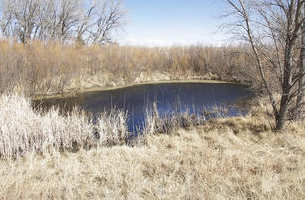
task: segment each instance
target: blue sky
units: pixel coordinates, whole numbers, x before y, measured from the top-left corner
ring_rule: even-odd
[[[207,45],[219,45],[224,43],[224,34],[217,30],[221,22],[220,14],[223,9],[223,3],[219,0],[124,0],[125,4],[128,10],[128,22],[124,32],[119,35],[119,43],[127,45],[140,45],[157,46],[180,45],[198,44],[199,43]]]

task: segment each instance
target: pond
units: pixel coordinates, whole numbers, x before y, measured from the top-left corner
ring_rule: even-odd
[[[157,106],[158,113],[161,117],[167,114],[178,112],[183,112],[187,111],[191,114],[199,114],[221,107],[221,111],[213,116],[235,116],[247,114],[248,109],[247,100],[251,99],[254,94],[248,87],[241,85],[229,83],[199,83],[190,82],[188,83],[171,83],[149,84],[142,84],[113,90],[95,91],[80,93],[73,97],[47,99],[34,101],[34,105],[46,108],[53,106],[59,106],[64,111],[71,110],[75,105],[82,108],[95,116],[104,111],[108,111],[113,108],[122,110],[128,112],[128,129],[131,133],[142,129],[144,124],[146,112],[151,109],[154,102]]]

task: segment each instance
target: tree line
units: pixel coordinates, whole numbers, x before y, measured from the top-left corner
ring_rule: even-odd
[[[126,22],[126,8],[121,0],[0,0],[0,27],[2,37],[9,38],[16,38],[19,42],[26,43],[30,40],[53,41],[55,40],[65,42],[76,41],[82,44],[101,44],[113,42],[113,35],[115,31],[123,27]]]

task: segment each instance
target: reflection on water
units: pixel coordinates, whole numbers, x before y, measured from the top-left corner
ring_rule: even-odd
[[[243,99],[251,98],[253,94],[247,87],[235,84],[221,83],[163,83],[161,84],[154,84],[140,85],[114,90],[90,92],[78,94],[76,97],[72,97],[59,99],[50,99],[34,102],[35,106],[39,105],[45,108],[55,105],[60,107],[63,110],[69,110],[76,105],[82,108],[96,116],[101,112],[110,110],[112,108],[120,109],[128,112],[129,117],[128,124],[129,131],[135,131],[135,127],[139,127],[142,128],[145,118],[146,109],[152,107],[153,102],[156,102],[159,115],[162,117],[165,113],[190,111],[190,113],[201,114],[212,109],[214,106],[225,108],[226,113],[222,112],[218,113],[218,115],[234,116],[246,114],[247,110],[246,105],[242,103],[236,104],[237,101],[243,101]]]

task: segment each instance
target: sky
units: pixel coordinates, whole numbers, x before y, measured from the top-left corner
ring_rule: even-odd
[[[198,44],[209,45],[222,45],[225,41],[225,34],[218,30],[222,20],[220,15],[224,8],[222,1],[218,0],[124,0],[126,6],[128,11],[127,18],[128,22],[124,30],[119,36],[119,43],[123,45],[157,46],[186,45],[194,45]]]

